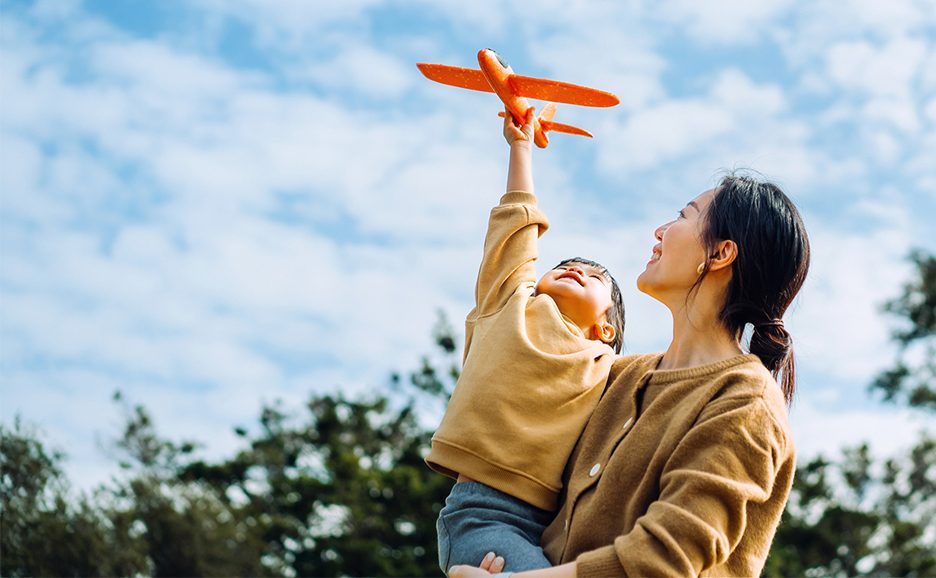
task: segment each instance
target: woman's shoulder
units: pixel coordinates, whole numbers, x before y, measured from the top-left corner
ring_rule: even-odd
[[[737,363],[726,370],[721,377],[725,385],[725,392],[735,395],[756,398],[773,407],[782,409],[786,407],[782,392],[773,376],[756,355],[752,354],[746,354],[738,359]]]
[[[777,442],[788,449],[783,451],[793,451],[792,436],[788,421],[787,406],[780,388],[773,376],[756,355],[747,354],[735,364],[728,368],[715,380],[710,384],[709,400],[703,413],[716,414],[735,415],[756,425],[758,431],[772,431]]]

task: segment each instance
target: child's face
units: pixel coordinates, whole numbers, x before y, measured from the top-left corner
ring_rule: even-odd
[[[606,322],[606,313],[612,305],[612,282],[595,266],[572,262],[560,266],[546,273],[536,285],[536,294],[549,295],[556,303],[561,313],[582,329]]]

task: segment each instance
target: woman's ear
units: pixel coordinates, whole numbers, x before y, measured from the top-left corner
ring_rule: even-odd
[[[709,264],[709,271],[716,271],[730,266],[733,261],[738,257],[738,248],[736,242],[729,240],[724,240],[719,242]]]

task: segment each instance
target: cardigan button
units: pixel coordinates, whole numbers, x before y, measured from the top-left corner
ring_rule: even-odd
[[[565,521],[564,530],[567,531],[568,531],[569,521],[567,518]]]
[[[600,469],[600,463],[596,463],[592,468],[589,473],[590,476],[595,476],[598,472]]]
[[[623,429],[627,429],[630,424],[632,423],[633,419],[631,416],[626,422],[623,427]]]

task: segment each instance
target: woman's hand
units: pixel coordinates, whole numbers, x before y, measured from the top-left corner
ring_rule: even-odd
[[[525,143],[528,147],[532,145],[534,141],[534,124],[533,122],[535,110],[532,106],[527,109],[522,125],[518,125],[510,111],[505,106],[504,123],[504,136],[510,146],[514,146],[515,143]]]
[[[476,567],[464,565],[452,567],[447,575],[451,578],[489,578],[491,574],[499,574],[504,567],[504,559],[500,556],[492,558],[493,552],[482,562],[481,567]],[[577,574],[577,562],[571,562],[554,567],[511,573],[512,578],[575,578]]]
[[[503,570],[505,563],[504,557],[496,556],[492,551],[486,555],[479,567],[475,567],[467,565],[460,565],[450,568],[448,576],[451,578],[472,578],[470,577],[481,578],[488,577],[493,574],[498,574]]]

